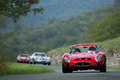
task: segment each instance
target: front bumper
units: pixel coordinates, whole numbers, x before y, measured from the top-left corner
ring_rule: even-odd
[[[35,60],[36,63],[44,63],[42,64],[46,63],[46,64],[50,63],[50,61],[42,60]]]
[[[17,62],[29,62],[29,60],[27,59],[20,59],[18,60],[17,58]]]
[[[98,62],[94,61],[96,62],[83,61],[78,61],[80,62],[74,62],[64,63],[64,66],[68,67],[66,68],[76,69],[74,68],[81,69],[96,69],[100,68],[103,64],[103,62]]]

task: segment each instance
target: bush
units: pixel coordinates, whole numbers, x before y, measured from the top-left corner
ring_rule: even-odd
[[[1,56],[0,54],[0,72],[1,70],[5,70],[9,69],[9,65],[11,65],[7,63],[10,59],[10,58],[2,54]]]

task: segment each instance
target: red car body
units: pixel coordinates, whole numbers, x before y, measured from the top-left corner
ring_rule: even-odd
[[[106,72],[106,55],[102,52],[101,51],[99,46],[95,44],[77,44],[72,46],[70,51],[69,53],[65,53],[63,56],[62,61],[62,72],[65,73],[72,72],[78,70],[86,70],[91,69],[100,70],[100,72]]]
[[[17,58],[17,62],[29,62],[30,57],[29,54],[19,54]]]

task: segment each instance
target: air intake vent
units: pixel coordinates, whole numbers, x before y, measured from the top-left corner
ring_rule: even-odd
[[[79,58],[74,59],[77,60],[79,60]]]
[[[93,58],[88,58],[86,59],[91,60]]]

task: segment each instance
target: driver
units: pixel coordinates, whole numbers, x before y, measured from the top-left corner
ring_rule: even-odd
[[[96,48],[94,47],[90,47],[89,50],[92,51],[96,51]]]
[[[82,52],[77,48],[76,47],[75,52]]]

